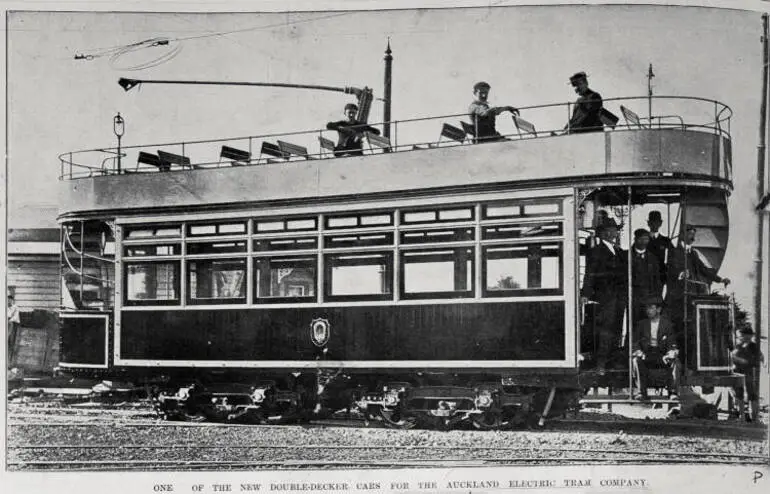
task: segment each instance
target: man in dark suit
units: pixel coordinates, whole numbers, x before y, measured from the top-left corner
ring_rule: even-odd
[[[649,213],[647,222],[650,234],[650,240],[647,249],[657,258],[659,265],[660,278],[662,285],[666,283],[666,266],[668,251],[671,247],[671,239],[658,231],[662,225],[662,217],[660,212],[654,210]]]
[[[599,132],[603,131],[603,124],[600,117],[603,104],[602,98],[600,94],[591,90],[588,86],[587,76],[585,72],[579,72],[570,77],[570,83],[579,97],[573,107],[573,114],[564,130],[570,133],[595,132]]]
[[[601,242],[590,250],[581,295],[581,304],[592,302],[597,303],[594,313],[594,334],[597,369],[603,372],[614,349],[619,346],[622,330],[622,324],[627,298],[627,253],[616,245],[618,234],[618,226],[611,217],[596,228]]]
[[[662,293],[662,284],[660,276],[660,266],[657,257],[649,250],[650,234],[646,229],[636,229],[634,233],[633,250],[631,254],[632,262],[632,284],[633,318],[634,323],[645,318],[645,302],[652,297],[660,297]]]
[[[670,321],[666,318],[661,316],[662,300],[658,297],[652,297],[646,301],[646,310],[647,318],[636,324],[633,339],[633,370],[638,389],[638,398],[647,399],[648,369],[655,368],[670,368],[669,381],[669,398],[678,399],[681,368],[681,364],[678,356],[679,352],[673,327]]]
[[[677,246],[670,249],[667,270],[667,284],[666,307],[670,318],[680,338],[680,345],[685,351],[685,356],[690,366],[694,357],[694,337],[688,332],[688,343],[685,349],[685,332],[690,330],[685,327],[685,305],[694,296],[705,295],[709,293],[711,283],[722,283],[726,286],[730,283],[730,279],[720,277],[715,269],[709,266],[706,261],[693,245],[696,235],[696,227],[687,224],[684,234],[684,241],[680,241]],[[687,319],[693,319],[689,314]]]

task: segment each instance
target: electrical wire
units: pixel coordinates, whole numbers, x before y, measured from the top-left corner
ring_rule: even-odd
[[[348,15],[354,12],[340,12],[329,15],[292,21],[288,21],[241,29],[190,36],[173,38],[165,37],[156,37],[128,44],[108,48],[98,49],[89,53],[76,53],[73,59],[78,60],[90,61],[107,56],[109,57],[110,65],[117,70],[132,71],[141,70],[163,64],[175,58],[183,48],[181,42],[207,38],[218,37],[241,33],[318,21]],[[151,48],[169,47],[163,54],[152,59],[135,65],[121,65],[121,61],[128,55]]]

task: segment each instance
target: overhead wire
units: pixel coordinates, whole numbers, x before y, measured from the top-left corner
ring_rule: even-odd
[[[98,49],[90,53],[86,52],[76,53],[73,59],[91,61],[97,58],[108,56],[112,67],[119,70],[141,70],[165,63],[176,57],[183,48],[181,42],[207,38],[218,37],[247,32],[318,21],[348,15],[354,12],[338,12],[333,14],[307,19],[302,19],[227,31],[171,38],[167,37],[156,37],[128,44],[107,48]],[[160,56],[138,64],[121,66],[120,63],[127,55],[148,49],[165,46],[170,48]]]

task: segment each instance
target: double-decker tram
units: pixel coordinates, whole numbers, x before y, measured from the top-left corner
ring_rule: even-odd
[[[596,368],[596,305],[581,299],[599,218],[610,218],[622,226],[615,247],[631,261],[633,230],[645,227],[650,211],[661,212],[662,232],[673,238],[672,251],[686,224],[697,228],[694,246],[713,270],[719,269],[728,240],[727,200],[731,190],[730,109],[721,103],[695,98],[656,97],[652,100],[665,117],[638,118],[630,108],[648,102],[646,98],[605,99],[604,109],[626,115],[625,124],[613,119],[597,131],[553,135],[534,126],[560,128],[567,103],[522,108],[512,132],[497,141],[475,143],[464,114],[391,122],[395,139],[371,136],[362,156],[335,157],[327,143],[335,134],[324,130],[66,153],[62,155],[62,259],[61,368],[72,373],[116,378],[158,386],[160,408],[168,418],[254,421],[296,420],[353,408],[395,427],[473,425],[482,428],[497,428],[555,415],[577,405],[587,386],[629,386],[638,298],[628,277],[617,294],[626,310],[605,365]],[[683,385],[712,384],[729,377],[730,304],[726,297],[710,295],[707,284],[685,273],[683,298],[664,307],[678,323]]]

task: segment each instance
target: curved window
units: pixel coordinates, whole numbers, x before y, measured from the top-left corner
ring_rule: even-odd
[[[174,305],[179,303],[179,278],[180,266],[178,260],[169,262],[154,262],[126,263],[125,290],[126,305]]]

